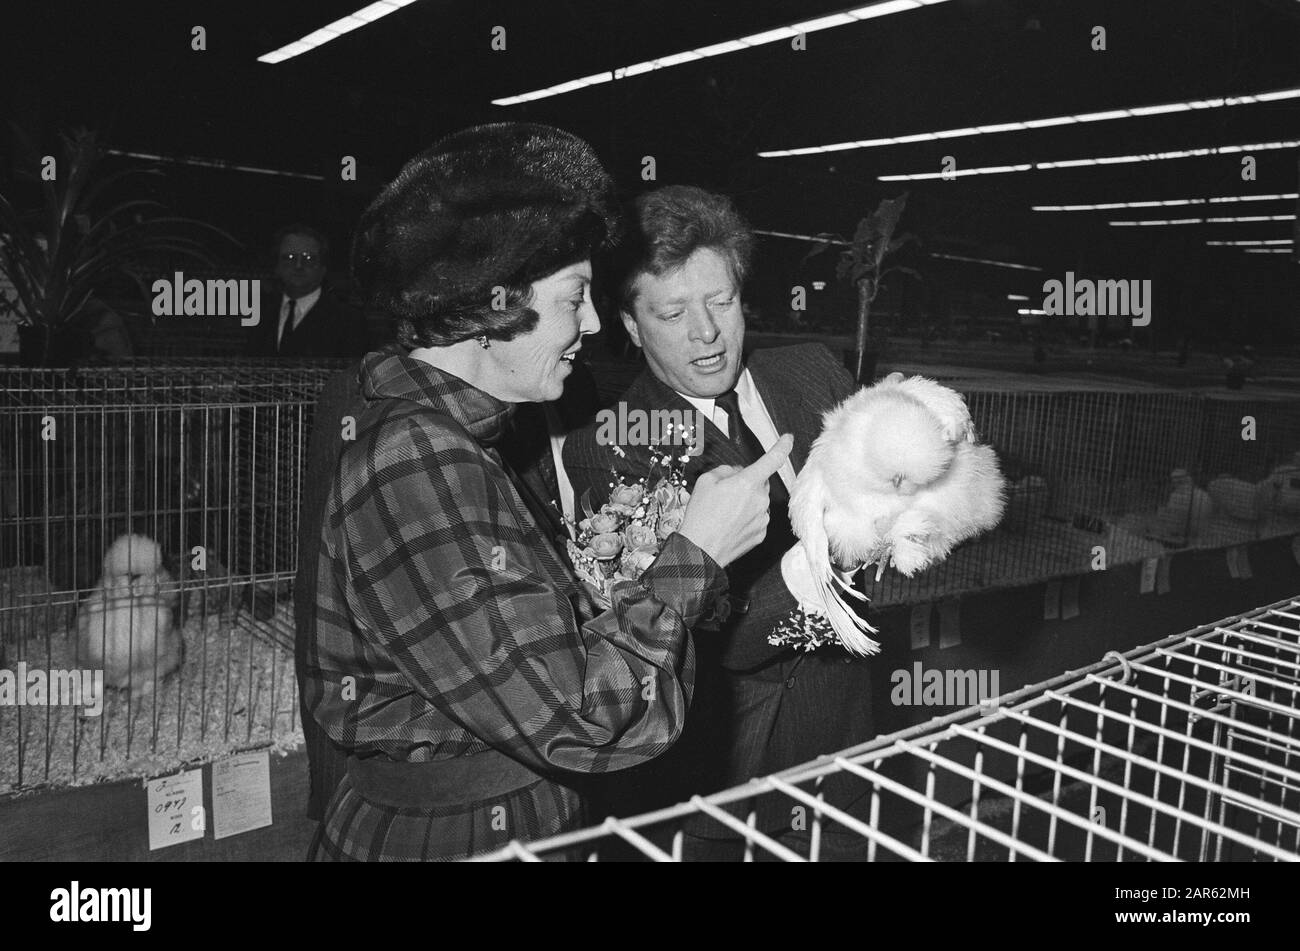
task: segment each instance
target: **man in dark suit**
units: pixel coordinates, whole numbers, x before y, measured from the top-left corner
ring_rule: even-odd
[[[736,785],[872,738],[870,675],[867,664],[834,649],[808,654],[770,645],[766,638],[798,604],[782,577],[781,556],[796,543],[788,519],[789,490],[821,428],[822,415],[853,392],[852,378],[824,346],[814,344],[756,352],[743,363],[744,319],[740,300],[753,234],[726,198],[696,188],[672,186],[641,196],[632,217],[632,234],[610,263],[609,284],[629,337],[644,352],[648,367],[622,396],[623,412],[673,410],[703,423],[703,453],[686,464],[687,483],[717,465],[745,466],[789,431],[795,439],[788,463],[770,482],[771,514],[766,541],[728,568],[732,610],[715,631],[697,631],[698,689],[683,738],[667,756],[614,779],[606,793],[610,810],[623,815]],[[600,427],[592,425],[568,438],[563,462],[578,498],[589,490],[593,510],[608,499],[611,466],[631,481],[649,472],[652,453],[649,446],[622,444],[622,456],[600,441]],[[706,820],[687,825],[686,853],[693,858],[734,858],[740,842],[719,823]],[[808,832],[792,802],[766,797],[759,813],[760,828],[796,843]],[[856,858],[866,843],[831,823],[822,834],[823,857]],[[850,783],[834,780],[822,788],[839,807],[853,809]]]
[[[308,225],[299,222],[282,228],[274,238],[276,288],[263,290],[260,322],[250,330],[245,347],[248,356],[299,359],[359,358],[366,353],[369,336],[365,319],[358,309],[350,306],[323,285],[328,265],[329,241],[323,233]],[[282,510],[271,511],[260,507],[253,512],[251,530],[253,544],[241,552],[234,567],[239,571],[261,574],[282,572],[289,548],[283,543],[294,527]],[[293,456],[292,430],[262,426],[257,431],[253,465],[261,465],[260,482],[281,496],[293,491],[292,473],[276,461]],[[258,619],[273,617],[281,586],[264,582],[249,589],[250,606]]]
[[[361,312],[341,300],[323,285],[328,265],[329,244],[324,234],[307,225],[294,224],[280,230],[274,242],[276,256],[275,271],[279,290],[264,295],[260,321],[249,337],[249,354],[253,356],[276,356],[284,358],[358,358],[367,351],[367,327]]]

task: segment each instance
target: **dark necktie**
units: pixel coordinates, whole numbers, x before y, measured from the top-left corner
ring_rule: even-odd
[[[730,442],[741,454],[747,465],[757,461],[765,452],[760,441],[745,422],[740,410],[738,395],[733,390],[715,397],[715,404],[726,411]],[[774,505],[788,503],[788,492],[779,474],[774,473],[769,479],[770,501]]]
[[[285,343],[292,334],[294,330],[294,324],[296,312],[296,300],[289,296],[288,301],[287,315],[284,326],[277,349],[282,349]]]
[[[752,670],[788,654],[788,649],[774,647],[766,643],[767,634],[780,617],[771,616],[772,608],[763,602],[784,585],[764,585],[763,581],[779,562],[782,554],[797,541],[790,526],[788,510],[789,494],[778,473],[769,478],[769,522],[765,538],[757,547],[728,566],[727,571],[730,581],[733,618],[730,634],[721,645],[721,663],[730,670]],[[751,464],[764,454],[761,443],[745,422],[741,413],[737,394],[732,391],[716,397],[715,403],[728,413],[729,440],[747,464]],[[760,608],[753,612],[756,600]]]

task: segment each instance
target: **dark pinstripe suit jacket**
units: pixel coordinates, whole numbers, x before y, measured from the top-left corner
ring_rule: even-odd
[[[666,757],[617,777],[605,793],[605,808],[619,815],[678,802],[693,793],[708,792],[789,767],[870,739],[874,734],[871,710],[870,661],[852,660],[836,650],[796,655],[766,645],[766,631],[748,630],[745,644],[729,644],[721,657],[712,653],[714,670],[706,669],[708,641],[719,637],[719,632],[699,632],[696,637],[700,664],[695,703],[690,712],[685,735]],[[821,429],[822,415],[854,391],[851,376],[823,345],[809,344],[753,352],[746,364],[778,432],[794,434],[794,444],[790,458],[797,474]],[[564,448],[564,464],[578,496],[590,488],[593,506],[607,499],[610,466],[637,478],[647,470],[648,449],[626,446],[627,458],[617,460],[608,446],[597,445],[595,424],[569,436]],[[629,408],[691,410],[690,404],[646,370],[621,397]],[[753,587],[757,599],[750,611],[774,613],[778,621],[794,603],[780,575],[778,551]],[[709,420],[702,459],[687,466],[688,479],[718,465],[741,463],[726,437]],[[759,818],[789,828],[789,813]]]
[[[365,316],[327,288],[296,329],[288,329],[278,347],[276,342],[282,298],[279,290],[263,295],[260,324],[248,334],[246,346],[248,356],[292,358],[360,358],[367,351],[368,333]]]
[[[850,375],[820,343],[756,351],[746,361],[752,378],[778,432],[795,436],[790,458],[796,473],[801,469],[820,430],[823,413],[837,405],[854,390]],[[749,599],[748,613],[743,619],[735,614],[722,631],[722,663],[734,671],[752,670],[777,658],[783,651],[766,644],[767,633],[796,606],[781,577],[779,563],[781,552],[759,549],[731,567],[732,594]],[[597,444],[595,423],[569,436],[564,447],[564,465],[578,498],[590,489],[593,509],[607,501],[610,470],[612,466],[631,480],[649,471],[652,452],[647,446],[623,446],[624,458],[615,457],[610,447]],[[620,398],[628,410],[693,410],[690,404],[646,369]],[[689,485],[702,473],[720,465],[744,465],[746,460],[710,419],[705,425],[703,454],[686,466]]]

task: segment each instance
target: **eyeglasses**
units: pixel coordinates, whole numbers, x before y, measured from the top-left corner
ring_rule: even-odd
[[[308,252],[291,252],[279,255],[279,260],[286,263],[294,264],[300,261],[305,266],[311,266],[321,261],[321,255]]]

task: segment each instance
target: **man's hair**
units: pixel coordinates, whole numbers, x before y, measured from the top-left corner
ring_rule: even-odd
[[[724,258],[738,291],[743,287],[749,270],[754,240],[751,229],[729,198],[694,186],[672,185],[641,195],[627,216],[631,224],[625,242],[612,253],[607,263],[606,283],[618,309],[631,313],[635,300],[634,283],[641,274],[660,276],[682,266],[698,249],[712,249]]]
[[[330,243],[325,234],[318,229],[305,223],[298,222],[281,227],[274,235],[271,247],[273,260],[278,261],[281,246],[284,239],[290,235],[298,235],[311,238],[318,244],[322,257],[322,264],[328,266],[330,251]]]

